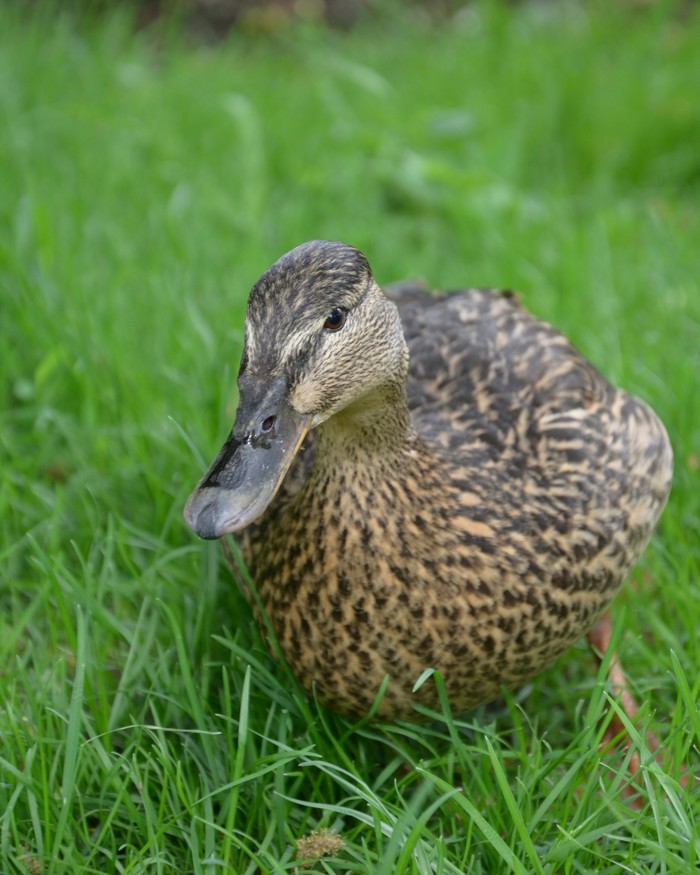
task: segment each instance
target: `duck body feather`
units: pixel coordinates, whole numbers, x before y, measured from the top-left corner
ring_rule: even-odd
[[[301,683],[333,709],[356,716],[369,712],[386,677],[389,681],[376,712],[379,717],[417,719],[415,704],[438,708],[438,689],[430,677],[414,690],[427,668],[440,672],[453,710],[460,713],[496,697],[503,686],[513,689],[535,675],[585,633],[608,606],[648,541],[668,495],[673,459],[665,429],[648,405],[611,385],[558,331],[528,313],[512,293],[473,289],[440,295],[404,282],[383,292],[398,310],[409,368],[365,391],[361,390],[310,431],[278,490],[260,517],[236,534],[253,582],[285,655]],[[351,371],[365,366],[351,356],[343,364]],[[388,343],[380,331],[366,343]]]

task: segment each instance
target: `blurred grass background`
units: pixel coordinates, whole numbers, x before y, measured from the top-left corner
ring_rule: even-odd
[[[131,8],[4,4],[0,12],[0,864],[2,872],[294,872],[297,840],[319,827],[338,832],[346,846],[304,872],[690,872],[700,859],[698,790],[677,785],[681,760],[697,768],[700,643],[700,528],[698,376],[700,369],[700,15],[688,4],[504,3],[494,0],[446,10],[439,22],[404,4],[378,5],[348,32],[334,31],[312,16],[262,33],[237,28],[213,44],[166,15],[145,25]],[[445,289],[467,284],[517,287],[530,309],[563,329],[603,372],[654,405],[669,429],[677,456],[674,490],[658,534],[618,603],[619,645],[643,707],[643,719],[664,737],[666,772],[645,755],[637,815],[620,796],[626,780],[623,755],[598,757],[605,689],[584,649],[573,651],[505,704],[427,727],[351,725],[310,703],[267,654],[215,546],[195,542],[180,518],[184,500],[231,425],[246,293],[259,274],[284,251],[310,238],[342,239],[365,250],[380,283],[418,275]]]

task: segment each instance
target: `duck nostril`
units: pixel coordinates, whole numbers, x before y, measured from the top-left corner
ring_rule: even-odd
[[[276,421],[276,416],[270,415],[263,420],[260,427],[262,432],[265,433],[269,432],[273,427]]]

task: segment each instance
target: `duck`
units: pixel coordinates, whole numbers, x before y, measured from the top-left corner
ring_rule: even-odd
[[[310,241],[281,256],[255,283],[248,298],[243,349],[238,376],[238,407],[230,435],[185,504],[186,524],[204,540],[233,535],[249,575],[241,584],[266,636],[273,636],[300,684],[323,705],[351,717],[415,721],[440,710],[445,697],[454,713],[462,714],[531,680],[599,622],[647,544],[667,500],[673,471],[673,452],[663,423],[645,402],[612,385],[558,330],[528,312],[512,291],[475,288],[438,292],[411,280],[380,288],[362,251],[340,242]]]

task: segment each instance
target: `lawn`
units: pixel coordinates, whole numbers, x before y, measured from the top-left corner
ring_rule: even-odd
[[[428,22],[397,4],[345,35],[306,23],[271,35],[232,34],[221,46],[198,45],[164,22],[138,32],[120,9],[96,18],[2,5],[0,16],[0,869],[1,873],[372,873],[684,873],[700,866],[700,787],[678,785],[682,763],[700,768],[700,472],[700,17],[688,4],[472,4],[447,25]],[[307,238],[352,242],[367,253],[380,283],[418,275],[445,289],[466,284],[519,288],[529,308],[564,331],[610,378],[649,401],[667,425],[677,455],[673,493],[656,535],[615,605],[619,649],[643,708],[632,740],[643,758],[635,808],[625,796],[627,753],[597,750],[611,708],[603,677],[582,644],[532,682],[494,705],[425,724],[354,724],[323,709],[296,687],[287,668],[271,659],[216,545],[197,541],[181,521],[184,501],[231,426],[247,291],[277,256]],[[650,756],[643,735],[650,727],[662,737],[663,767]],[[315,863],[294,856],[329,852]]]

